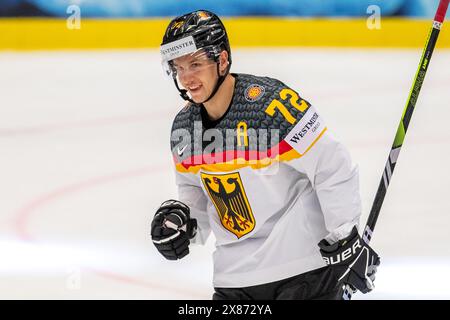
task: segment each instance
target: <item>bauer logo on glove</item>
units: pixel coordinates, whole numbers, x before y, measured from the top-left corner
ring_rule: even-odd
[[[324,239],[319,242],[320,252],[326,264],[330,266],[338,277],[338,281],[347,284],[363,293],[371,291],[374,287],[375,274],[377,268],[380,263],[380,259],[376,252],[360,238],[356,225],[349,236],[331,245]]]

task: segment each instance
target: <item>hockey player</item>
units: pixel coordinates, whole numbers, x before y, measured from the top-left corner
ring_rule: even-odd
[[[357,229],[361,212],[357,169],[352,163],[347,149],[333,137],[322,118],[314,107],[281,81],[272,78],[230,73],[232,60],[230,46],[224,25],[215,14],[202,9],[171,20],[164,35],[161,50],[165,71],[173,80],[182,97],[187,103],[174,119],[172,128],[171,147],[175,163],[179,200],[168,200],[159,207],[152,221],[151,234],[154,245],[166,259],[175,260],[185,257],[189,252],[190,242],[204,244],[212,230],[216,239],[216,249],[214,253],[214,299],[342,299],[343,285],[348,284],[364,293],[372,290],[376,268],[379,264],[379,257],[360,237]]]

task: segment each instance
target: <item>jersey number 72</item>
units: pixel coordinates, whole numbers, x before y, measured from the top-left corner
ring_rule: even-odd
[[[279,94],[281,99],[285,101],[289,98],[289,104],[298,110],[298,111],[303,112],[308,108],[308,105],[302,98],[299,104],[300,99],[297,93],[290,89],[286,88],[281,90]],[[287,121],[291,124],[293,124],[297,121],[295,117],[290,113],[288,109],[283,103],[276,99],[274,99],[269,105],[265,111],[268,115],[274,117],[276,108],[280,112],[285,119]]]

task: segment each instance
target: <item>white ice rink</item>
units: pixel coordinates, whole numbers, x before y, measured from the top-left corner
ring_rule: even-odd
[[[155,210],[162,201],[176,196],[169,144],[171,121],[182,104],[172,83],[164,79],[157,50],[124,51],[0,53],[0,299],[211,299],[213,237],[205,247],[193,247],[188,258],[175,262],[165,261],[151,244],[148,227]],[[450,89],[450,51],[436,49],[371,243],[382,258],[374,291],[367,295],[357,295],[354,299],[450,299],[450,229]],[[275,49],[234,50],[232,71],[271,76],[284,81],[316,106],[331,128],[349,148],[354,160],[359,166],[364,223],[370,209],[419,61],[421,50]]]

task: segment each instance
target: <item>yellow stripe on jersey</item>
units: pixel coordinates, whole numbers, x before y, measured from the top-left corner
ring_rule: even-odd
[[[278,162],[288,162],[301,157],[308,152],[323,135],[327,131],[327,126],[323,130],[304,152],[302,155],[283,140],[279,145],[280,153],[272,158],[268,157],[259,160],[255,159],[251,159],[247,160],[243,157],[238,157],[227,162],[211,163],[192,164],[180,162],[176,164],[176,170],[181,173],[190,173],[195,174],[199,172],[200,170],[210,172],[231,172],[242,168],[249,167],[255,170],[265,168]]]

